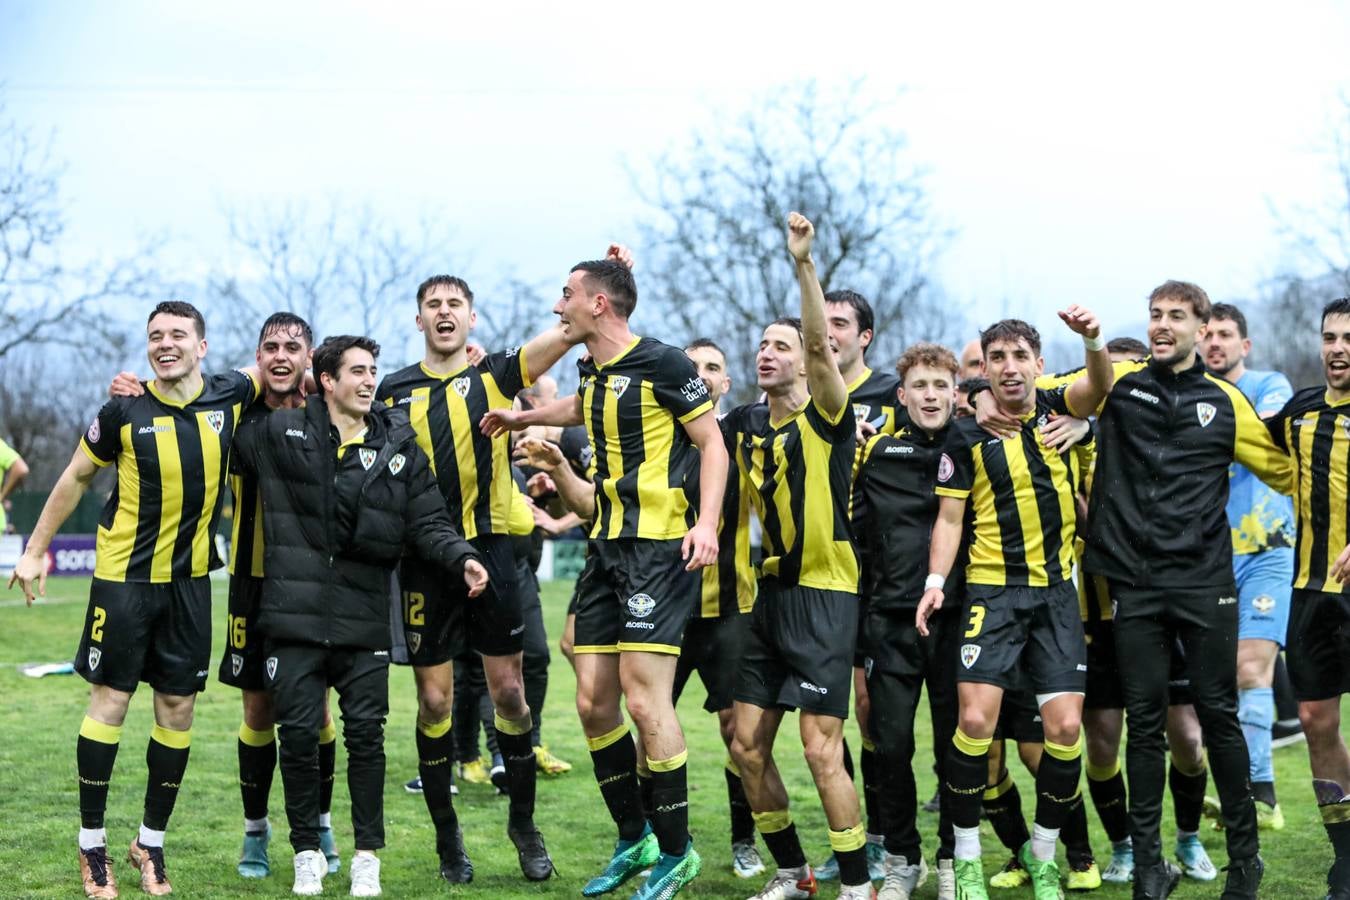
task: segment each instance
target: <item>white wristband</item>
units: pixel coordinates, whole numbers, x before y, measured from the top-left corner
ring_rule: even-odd
[[[937,573],[930,573],[927,577],[924,584],[925,590],[929,590],[935,588],[940,590],[944,588],[945,584],[945,576]]]
[[[1089,351],[1099,351],[1105,349],[1107,343],[1105,339],[1099,334],[1096,338],[1090,338],[1083,335],[1083,341],[1085,348]]]

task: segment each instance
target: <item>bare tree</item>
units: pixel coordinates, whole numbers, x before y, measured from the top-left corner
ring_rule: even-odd
[[[29,131],[9,117],[0,98],[0,360],[19,347],[37,343],[84,343],[92,340],[121,347],[126,339],[126,323],[115,311],[119,302],[157,297],[162,289],[154,263],[158,242],[149,242],[127,257],[92,262],[70,263],[63,241],[66,225],[65,207],[59,191],[63,168],[52,156],[50,142],[36,141]]]
[[[1254,340],[1250,363],[1254,368],[1274,370],[1284,373],[1296,389],[1322,383],[1323,373],[1320,358],[1320,316],[1322,307],[1331,300],[1344,295],[1346,288],[1336,275],[1328,275],[1318,279],[1306,279],[1287,275],[1268,284],[1264,295],[1256,305],[1257,315],[1249,330]]]
[[[656,306],[679,337],[714,336],[723,340],[741,397],[753,393],[753,359],[760,329],[773,317],[797,309],[795,276],[785,250],[785,222],[789,210],[801,210],[817,225],[816,254],[823,289],[851,288],[868,297],[876,313],[876,332],[871,357],[890,361],[910,340],[954,338],[964,325],[960,312],[938,301],[929,279],[929,266],[948,234],[933,221],[920,169],[908,162],[905,135],[889,121],[889,107],[864,103],[857,84],[838,96],[823,95],[813,83],[769,96],[731,123],[719,122],[694,136],[691,145],[660,157],[651,173],[635,174],[636,189],[656,214],[640,226],[644,250],[639,281],[644,297],[637,314]]]

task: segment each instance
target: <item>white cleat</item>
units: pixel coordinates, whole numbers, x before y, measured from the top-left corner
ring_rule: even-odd
[[[322,880],[327,871],[327,862],[322,852],[315,850],[307,850],[294,854],[294,879],[292,893],[296,895],[313,896],[322,894]]]
[[[909,864],[906,856],[887,853],[884,858],[884,882],[877,895],[877,900],[910,900],[915,891],[926,882],[928,871],[926,864],[921,858],[917,864]]]
[[[353,856],[350,866],[351,886],[350,892],[353,897],[377,897],[381,895],[381,888],[379,879],[380,865],[380,859],[372,853],[359,853]]]
[[[733,871],[736,877],[744,879],[753,878],[766,872],[766,867],[753,840],[736,843],[732,845]]]
[[[817,881],[809,865],[798,869],[778,869],[761,891],[752,896],[749,900],[808,900],[817,894]]]
[[[949,859],[939,859],[937,863],[937,894],[938,900],[956,900],[956,880],[953,861]]]

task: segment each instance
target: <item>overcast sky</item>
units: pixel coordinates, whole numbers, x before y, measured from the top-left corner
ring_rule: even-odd
[[[202,273],[224,256],[224,207],[336,196],[370,205],[408,227],[425,213],[445,218],[456,237],[446,256],[483,274],[510,266],[529,280],[559,283],[571,263],[631,234],[641,210],[627,174],[722,112],[742,109],[765,91],[812,77],[830,85],[863,75],[879,95],[907,89],[891,113],[910,136],[913,160],[928,167],[933,209],[958,232],[939,261],[938,279],[977,324],[1013,312],[1054,330],[1052,310],[1077,301],[1097,306],[1109,326],[1141,323],[1143,295],[1165,277],[1199,281],[1216,299],[1244,297],[1285,262],[1270,210],[1314,206],[1336,192],[1328,142],[1350,84],[1350,13],[1346,4],[1005,4],[710,4],[101,3],[0,0],[0,75],[11,116],[54,138],[54,151],[70,165],[64,182],[76,255],[122,250],[142,231],[170,235],[175,266]]]

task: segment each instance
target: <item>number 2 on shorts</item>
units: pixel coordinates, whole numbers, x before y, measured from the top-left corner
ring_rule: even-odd
[[[102,607],[95,606],[90,631],[90,640],[96,642],[101,642],[103,634],[103,627],[107,617],[106,610]]]

